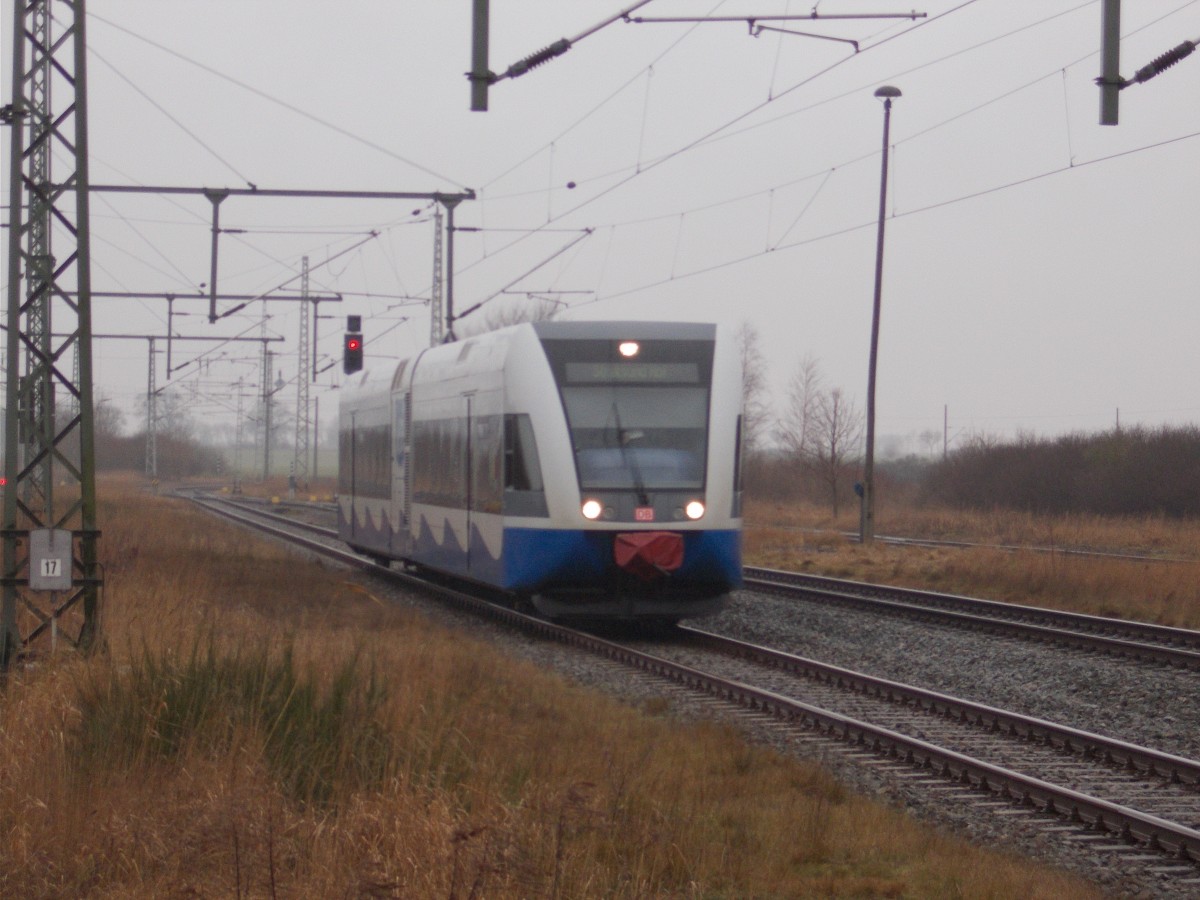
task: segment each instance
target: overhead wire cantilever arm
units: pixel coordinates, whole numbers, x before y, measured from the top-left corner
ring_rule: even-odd
[[[466,77],[473,82],[483,82],[489,85],[505,79],[518,77],[558,56],[562,55],[581,40],[618,21],[628,21],[630,13],[652,2],[652,0],[639,0],[572,37],[561,39],[511,65],[501,74],[490,72],[468,72]]]
[[[1135,84],[1144,83],[1177,63],[1191,54],[1200,43],[1200,38],[1194,41],[1190,40],[1186,41],[1157,57],[1150,63],[1137,70],[1131,79],[1119,79],[1119,89],[1124,89]]]
[[[476,199],[475,191],[468,189],[458,192],[420,192],[329,190],[264,189],[254,186],[247,188],[226,188],[216,189],[199,187],[112,185],[89,185],[88,192],[139,193],[174,195],[203,195],[213,204],[209,296],[210,306],[208,315],[210,324],[243,308],[246,304],[220,314],[216,311],[217,285],[217,258],[220,229],[219,209],[222,202],[232,196],[243,197],[369,199],[424,199],[447,203]],[[74,190],[74,184],[57,185],[59,190]],[[368,239],[379,236],[373,231]]]
[[[751,24],[762,21],[812,21],[854,19],[909,19],[926,18],[928,14],[914,11],[903,13],[862,13],[840,14],[822,14],[815,12],[807,14],[780,14],[728,16],[656,17],[625,17],[625,21],[634,24],[697,23],[734,22]]]
[[[850,44],[856,53],[860,50],[859,42],[851,39],[792,30],[759,24],[762,21],[783,22],[790,21],[811,21],[853,19],[909,19],[926,18],[928,14],[912,11],[905,13],[877,13],[821,14],[815,9],[807,14],[795,14],[748,16],[655,17],[626,17],[625,21],[634,24],[686,23],[693,24],[737,22],[746,24],[751,35],[755,37],[766,31]]]
[[[768,32],[784,34],[850,44],[856,53],[860,50],[860,43],[856,40],[808,32],[803,32],[770,26],[759,25],[751,19],[750,24],[751,35],[757,37],[764,32]]]

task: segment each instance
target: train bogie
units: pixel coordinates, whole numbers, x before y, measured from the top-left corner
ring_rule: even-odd
[[[721,598],[741,581],[740,362],[734,348],[710,325],[667,323],[547,323],[517,326],[428,350],[375,383],[365,374],[344,396],[340,415],[339,530],[345,542],[366,552],[479,582],[528,599],[547,615],[665,619],[706,614],[720,607]]]

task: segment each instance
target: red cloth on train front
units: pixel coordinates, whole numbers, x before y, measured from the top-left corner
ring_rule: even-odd
[[[678,569],[683,561],[683,536],[677,533],[644,531],[618,534],[614,541],[614,558],[619,567],[645,580],[650,580]]]

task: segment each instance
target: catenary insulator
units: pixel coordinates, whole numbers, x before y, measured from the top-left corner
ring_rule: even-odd
[[[1186,41],[1158,57],[1149,64],[1137,70],[1134,76],[1129,83],[1142,83],[1146,81],[1172,66],[1192,53],[1196,47],[1196,42]]]

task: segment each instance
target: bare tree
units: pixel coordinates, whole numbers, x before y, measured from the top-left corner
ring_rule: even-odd
[[[799,461],[803,470],[825,489],[829,497],[834,516],[840,511],[841,488],[858,463],[864,428],[864,415],[840,388],[825,390],[819,362],[809,354],[800,362],[789,383],[787,403],[777,428],[777,435],[781,442]]]
[[[834,517],[839,513],[839,484],[858,463],[864,428],[864,416],[839,387],[819,396],[816,405],[814,426],[808,452],[808,464],[828,490]]]
[[[996,434],[981,430],[972,429],[963,434],[962,447],[977,451],[988,451],[997,449],[1006,443],[1002,437]]]
[[[749,456],[760,450],[769,422],[769,404],[767,396],[767,367],[765,357],[761,349],[759,335],[756,328],[748,321],[744,321],[736,335],[741,358],[743,378],[743,425],[742,434],[745,452]]]
[[[97,440],[104,439],[117,438],[123,433],[125,425],[125,414],[119,409],[111,398],[101,396],[94,404],[93,408],[94,420],[93,428]]]
[[[945,437],[943,432],[931,429],[921,431],[918,438],[925,455],[932,456],[938,455],[944,444]]]
[[[777,424],[776,435],[785,448],[801,458],[805,456],[812,438],[815,425],[815,409],[822,392],[822,378],[819,363],[813,356],[807,355],[801,360],[789,381],[783,414]]]
[[[164,435],[183,440],[189,440],[194,436],[195,422],[191,412],[195,400],[195,396],[186,396],[182,390],[163,388],[159,390],[155,405],[156,419],[156,432],[160,435]]]

